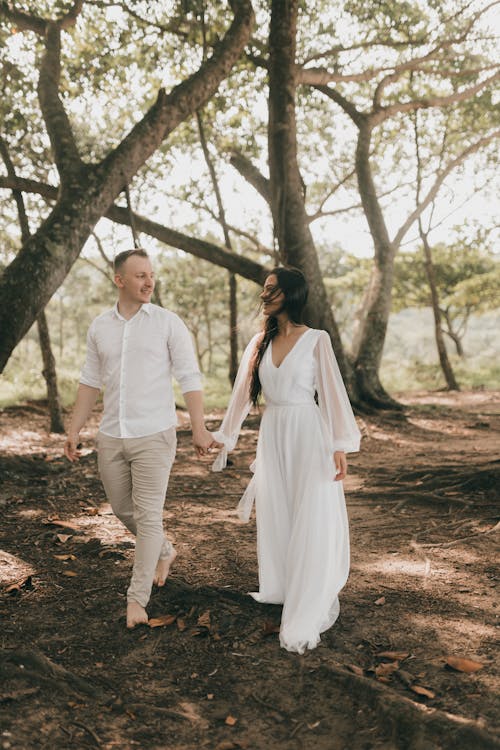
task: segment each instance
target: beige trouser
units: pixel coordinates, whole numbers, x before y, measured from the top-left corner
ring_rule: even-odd
[[[165,536],[163,529],[163,509],[170,471],[175,457],[176,445],[176,431],[173,427],[165,431],[141,438],[114,438],[99,432],[97,438],[99,472],[108,499],[115,514],[136,537],[135,556],[131,581],[127,593],[127,600],[136,602],[145,607],[149,601],[155,570],[159,559],[169,557],[174,548]]]

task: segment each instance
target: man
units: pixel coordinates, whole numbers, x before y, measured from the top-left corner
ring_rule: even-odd
[[[99,471],[107,497],[115,514],[136,537],[135,556],[131,581],[127,593],[127,628],[149,622],[146,610],[153,582],[162,587],[177,553],[163,533],[163,508],[170,470],[175,456],[176,442],[176,424],[175,403],[171,379],[173,374],[181,387],[191,419],[193,442],[199,455],[205,454],[214,442],[204,423],[201,378],[188,330],[176,314],[150,303],[154,287],[154,274],[147,253],[140,248],[117,254],[114,263],[114,281],[118,289],[118,300],[114,307],[96,318],[88,330],[87,353],[64,451],[70,461],[79,460],[79,433],[88,419],[100,391],[104,387],[104,412],[97,439]]]

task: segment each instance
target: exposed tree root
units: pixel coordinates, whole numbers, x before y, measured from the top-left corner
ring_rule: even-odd
[[[0,656],[0,675],[4,679],[9,679],[22,677],[33,683],[41,683],[53,689],[65,692],[69,690],[79,695],[83,694],[101,700],[105,699],[99,688],[69,671],[63,667],[55,663],[39,651],[23,649],[5,653]]]
[[[331,678],[340,689],[348,695],[351,706],[351,715],[355,715],[355,709],[361,709],[367,704],[377,712],[381,719],[391,725],[395,747],[405,750],[496,750],[500,747],[500,740],[486,731],[475,722],[470,720],[419,704],[395,692],[381,683],[347,671],[337,666],[329,664],[319,666],[318,673]]]

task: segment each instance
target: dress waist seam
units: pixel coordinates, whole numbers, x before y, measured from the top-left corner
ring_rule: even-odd
[[[265,409],[282,408],[303,407],[317,407],[315,401],[311,401],[309,402],[302,402],[298,403],[294,402],[274,403],[276,402],[270,403],[266,403]]]

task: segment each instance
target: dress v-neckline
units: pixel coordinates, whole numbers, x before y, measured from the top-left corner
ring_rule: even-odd
[[[307,333],[314,329],[309,328],[302,333],[300,337],[296,340],[294,344],[291,348],[285,355],[281,361],[279,365],[275,365],[273,358],[273,351],[272,353],[273,346],[273,342],[271,339],[269,350],[270,348],[270,355],[271,363],[274,369],[277,370],[281,369],[283,364],[288,357],[294,350],[302,339],[307,335]]]

